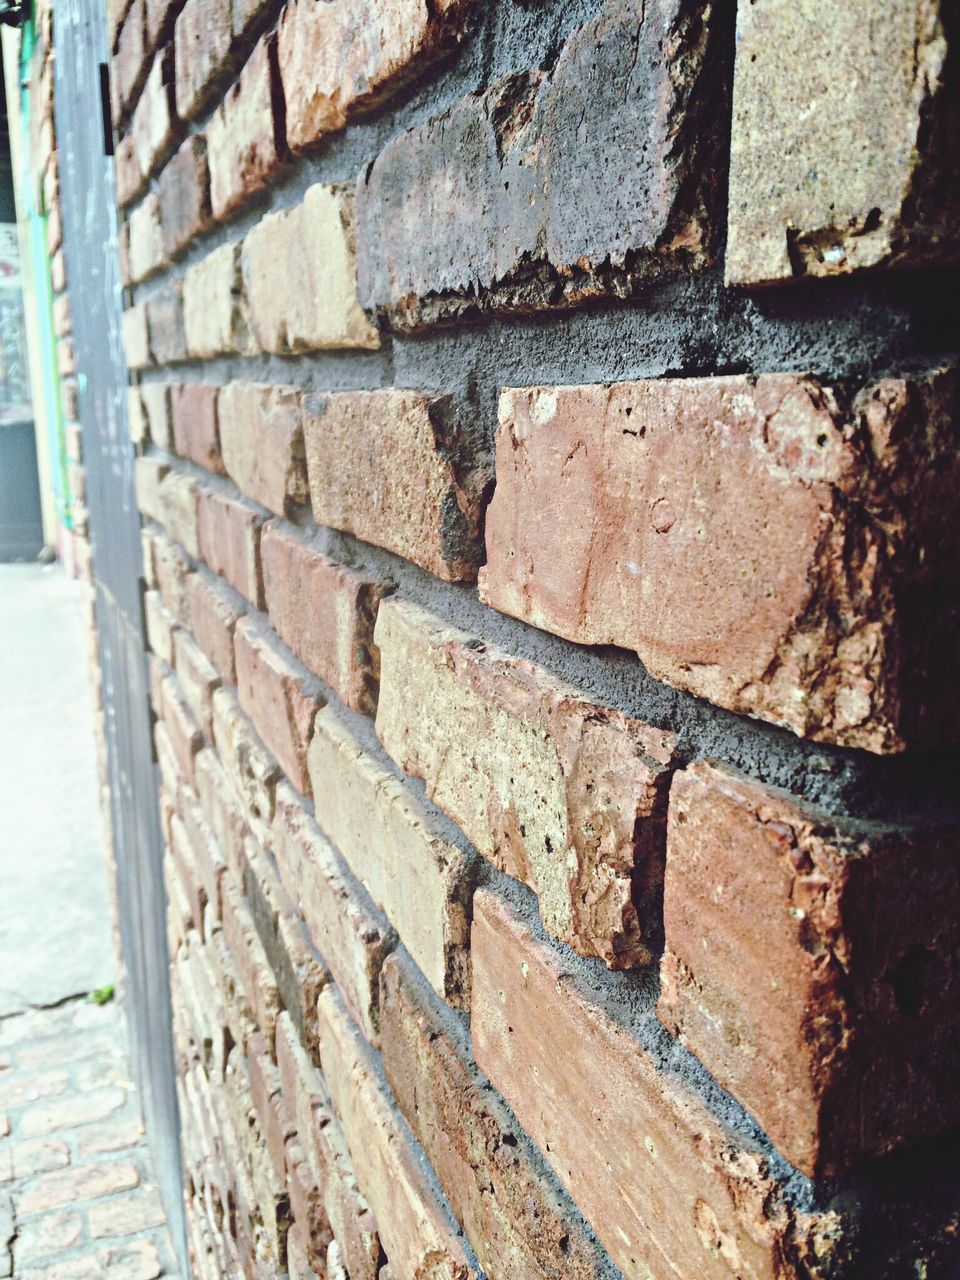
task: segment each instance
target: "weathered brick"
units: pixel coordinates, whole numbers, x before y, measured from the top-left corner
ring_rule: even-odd
[[[178,629],[173,639],[173,644],[175,659],[174,663],[184,696],[193,713],[208,739],[212,739],[212,695],[222,682],[221,675],[208,659],[188,632]]]
[[[493,1278],[524,1276],[532,1280],[593,1280],[613,1272],[574,1208],[564,1196],[497,1095],[484,1086],[473,1065],[460,1030],[423,983],[410,959],[402,953],[387,958],[382,977],[383,1055],[385,1074],[400,1108],[436,1171],[437,1177],[486,1274]]]
[[[104,1162],[51,1172],[37,1178],[21,1191],[16,1200],[16,1209],[19,1216],[52,1209],[70,1202],[113,1194],[136,1187],[140,1181],[138,1170],[129,1162]]]
[[[51,283],[54,293],[62,292],[67,286],[67,280],[65,258],[62,246],[51,258]]]
[[[660,1070],[659,1055],[612,1019],[556,952],[535,938],[511,907],[485,890],[475,897],[473,933],[474,996],[471,1026],[477,1062],[510,1106],[522,1126],[549,1159],[559,1177],[624,1275],[691,1275],[703,1280],[730,1280],[731,1273],[771,1280],[782,1275],[781,1260],[798,1226],[785,1203],[771,1214],[777,1191],[758,1147],[714,1117],[680,1075]],[[630,1188],[630,1194],[610,1195],[610,1187]]]
[[[183,0],[146,0],[146,24],[147,40],[149,45],[155,46],[162,40],[167,40],[172,33],[174,21],[178,11],[182,6]]]
[[[200,500],[197,482],[192,475],[178,471],[169,471],[160,484],[161,519],[169,534],[194,557],[200,556],[199,529]]]
[[[260,607],[263,594],[260,555],[260,532],[264,517],[250,502],[200,486],[199,530],[201,557],[212,570],[223,577],[255,607]]]
[[[142,88],[150,66],[146,41],[145,0],[134,0],[120,31],[115,54],[111,64],[111,82],[116,94],[116,100],[113,118],[115,126],[133,105]]]
[[[606,0],[597,16],[569,36],[552,70],[513,74],[481,94],[467,96],[446,113],[399,135],[382,151],[358,188],[358,265],[361,303],[369,310],[385,311],[396,325],[408,326],[497,304],[528,309],[575,302],[602,293],[629,294],[643,279],[679,268],[702,268],[714,258],[717,235],[717,176],[721,171],[723,81],[716,72],[731,15],[725,8],[674,0],[650,8],[627,0]]]
[[[131,282],[141,281],[154,273],[164,265],[165,255],[161,223],[160,200],[156,192],[151,192],[130,215],[129,271]]]
[[[369,715],[375,711],[379,678],[379,653],[373,641],[373,626],[385,584],[338,563],[270,523],[262,532],[261,551],[266,605],[272,627],[306,667],[320,677],[352,708]]]
[[[227,683],[236,684],[233,635],[235,627],[241,615],[219,583],[195,572],[187,579],[186,588],[187,613],[191,630],[199,647]]]
[[[192,562],[182,549],[163,533],[155,531],[150,534],[155,574],[164,603],[179,623],[189,622],[186,607],[186,581],[192,570]]]
[[[296,1127],[288,1113],[281,1095],[281,1085],[279,1073],[276,1066],[271,1060],[264,1036],[258,1033],[248,1041],[246,1049],[251,1093],[260,1128],[276,1172],[283,1178],[285,1171],[285,1147],[287,1140],[294,1135]]]
[[[496,608],[582,644],[615,644],[636,650],[652,675],[733,710],[762,717],[814,738],[883,753],[952,735],[960,717],[951,671],[960,621],[945,599],[956,594],[960,525],[950,516],[958,463],[954,375],[935,373],[910,379],[888,378],[863,389],[851,399],[809,377],[791,374],[636,382],[594,387],[530,388],[503,393],[497,441],[497,487],[485,522],[489,562],[480,575],[480,597]]]
[[[147,422],[147,436],[160,448],[168,451],[172,449],[173,440],[170,416],[169,389],[167,384],[159,382],[141,382],[139,392]]]
[[[280,92],[276,58],[276,36],[271,33],[261,39],[243,68],[239,77],[210,121],[207,134],[213,216],[220,221],[262,190],[274,179],[283,167],[285,148],[274,103]]]
[[[490,481],[485,458],[473,457],[461,425],[450,417],[447,401],[418,392],[391,389],[371,392],[353,392],[305,396],[304,426],[311,501],[316,522],[346,531],[411,560],[448,581],[474,580],[482,553],[481,521]]]
[[[142,95],[133,115],[130,129],[141,174],[148,178],[165,164],[175,148],[181,129],[175,115],[173,101],[173,67],[172,48],[168,47],[156,55],[145,83]]]
[[[235,632],[235,649],[238,697],[242,707],[290,780],[303,795],[311,795],[310,778],[307,768],[307,749],[315,716],[322,703],[305,687],[301,672],[281,650],[273,639],[262,633],[254,621],[245,618],[238,623]]]
[[[244,816],[258,836],[267,837],[274,817],[276,785],[280,777],[280,770],[267,752],[241,710],[236,694],[231,690],[222,687],[214,695],[214,742],[229,784],[242,807]]]
[[[387,1255],[401,1275],[426,1274],[431,1267],[437,1275],[463,1280],[476,1276],[456,1226],[431,1185],[378,1074],[372,1053],[354,1026],[333,986],[326,988],[319,1000],[321,1061],[336,1113],[340,1118],[361,1189],[374,1212]]]
[[[293,1139],[287,1144],[286,1159],[287,1183],[289,1188],[292,1213],[301,1230],[304,1250],[304,1261],[309,1269],[308,1276],[318,1273],[331,1280],[329,1271],[325,1265],[325,1256],[333,1241],[321,1191],[313,1179],[301,1141]]]
[[[671,793],[665,920],[667,947],[662,964],[661,1020],[758,1119],[781,1152],[808,1175],[834,1175],[845,1166],[945,1128],[960,1119],[954,1082],[960,1067],[956,1017],[958,981],[953,956],[960,945],[960,834],[956,827],[915,830],[836,820],[784,793],[711,764],[700,763],[677,775]]]
[[[329,1110],[329,1098],[321,1075],[306,1053],[290,1014],[283,1010],[278,1017],[276,1027],[276,1059],[284,1097],[299,1135],[299,1140],[310,1165],[313,1179],[321,1186],[326,1179],[325,1162],[318,1139],[321,1127],[332,1119]]]
[[[148,298],[146,304],[149,333],[150,349],[156,363],[165,364],[186,359],[188,354],[184,322],[184,307],[181,281],[165,284]]]
[[[218,95],[228,80],[233,66],[231,59],[233,40],[231,25],[231,0],[188,0],[176,21],[174,38],[177,67],[176,106],[178,114],[184,119],[193,119],[202,114]]]
[[[218,387],[205,384],[190,383],[173,385],[169,387],[171,423],[173,446],[178,454],[213,472],[224,472],[220,449],[217,407]]]
[[[726,270],[727,283],[760,283],[807,276],[833,276],[879,266],[916,265],[960,258],[960,187],[951,145],[960,127],[960,91],[950,69],[949,42],[957,36],[942,0],[907,0],[892,7],[878,0],[851,7],[836,3],[815,11],[776,0],[765,5],[738,7]]]
[[[217,847],[235,875],[242,875],[243,846],[246,830],[237,802],[231,794],[224,768],[215,751],[205,747],[198,755],[195,764],[196,787],[204,817],[213,833]],[[215,718],[214,725],[214,740],[217,741],[217,722]],[[216,714],[216,694],[213,706]],[[221,731],[219,746],[223,736]]]
[[[159,591],[149,591],[144,594],[144,614],[148,646],[152,652],[169,664],[173,664],[173,630],[176,624],[174,619],[163,603]]]
[[[53,305],[53,321],[54,331],[57,337],[66,337],[72,332],[72,323],[70,299],[69,294],[62,294],[55,299]]]
[[[225,243],[186,269],[183,281],[184,320],[187,348],[190,355],[205,358],[234,353],[251,354],[253,350],[247,320],[247,305],[243,288],[241,266],[241,241]]]
[[[304,431],[301,393],[297,388],[254,383],[232,382],[220,389],[218,400],[218,416],[221,451],[225,470],[246,494],[281,516],[289,503],[304,504],[307,500],[307,479],[304,452]]]
[[[321,9],[311,0],[292,0],[284,9],[279,27],[279,66],[285,97],[297,107],[288,114],[286,136],[291,150],[301,150],[344,128],[350,116],[384,101],[462,39],[471,0],[432,6],[421,0],[336,0]]]
[[[134,370],[146,367],[153,363],[150,347],[146,305],[142,302],[137,302],[124,311],[122,323],[124,348],[128,367]]]
[[[141,169],[133,135],[128,133],[116,143],[114,159],[114,169],[117,201],[119,208],[124,208],[137,198],[143,190],[147,180]]]
[[[161,683],[162,713],[164,724],[179,767],[193,786],[195,777],[194,766],[195,757],[203,746],[203,736],[184,698],[175,676],[167,675]]]
[[[389,922],[372,904],[308,814],[292,789],[282,783],[277,790],[272,846],[280,877],[288,894],[300,910],[313,941],[320,950],[356,1022],[371,1043],[379,1043],[379,976],[384,957],[396,944],[396,934]]]
[[[135,491],[138,508],[143,515],[159,522],[163,522],[164,514],[160,493],[162,483],[169,470],[169,465],[155,456],[151,455],[137,458],[134,465],[134,473]]]
[[[225,877],[222,886],[223,936],[257,1026],[272,1044],[276,1017],[280,1006],[276,982],[252,919],[248,905],[242,893],[229,877]]]
[[[468,908],[476,872],[476,858],[451,842],[436,816],[419,799],[398,773],[365,746],[329,706],[317,715],[309,751],[309,767],[316,810],[322,828],[350,868],[397,929],[402,940],[434,988],[451,1003],[464,1005],[469,981]]]
[[[537,892],[546,929],[582,954],[599,957],[616,969],[649,962],[659,949],[667,797],[674,736],[610,709],[596,706],[587,696],[553,678],[545,669],[483,644],[408,601],[396,599],[381,604],[375,634],[382,661],[382,686],[376,724],[383,745],[404,770],[426,780],[427,797],[456,821],[480,852],[502,870],[521,879]]]
[[[205,137],[194,134],[186,139],[161,173],[157,188],[160,211],[163,250],[167,257],[176,255],[206,230],[212,220]]]
[[[378,348],[380,337],[361,309],[357,297],[354,237],[353,193],[344,188],[316,184],[307,189],[302,204],[266,216],[246,236],[243,249],[243,269],[251,329],[257,342],[266,351],[283,354],[328,348]]]

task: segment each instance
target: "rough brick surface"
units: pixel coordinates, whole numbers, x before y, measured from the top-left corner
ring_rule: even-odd
[[[130,129],[137,161],[141,174],[145,177],[152,175],[166,162],[174,148],[180,131],[173,107],[173,67],[172,52],[169,48],[158,53],[154,59],[140,99],[133,116]]]
[[[311,502],[316,522],[341,529],[414,561],[440,577],[453,581],[474,579],[481,552],[481,520],[490,480],[483,461],[472,457],[460,424],[451,418],[444,400],[411,391],[389,390],[306,397],[304,419]]]
[[[263,350],[281,354],[319,349],[356,348],[374,349],[379,346],[379,336],[361,309],[357,296],[354,236],[353,194],[343,188],[315,184],[308,189],[300,205],[265,216],[246,236],[243,252],[243,269],[252,333]]]
[[[150,295],[146,303],[150,350],[154,361],[158,364],[186,360],[188,352],[184,322],[182,284],[178,281],[163,286]]]
[[[220,390],[218,402],[219,433],[224,468],[244,493],[280,515],[285,513],[288,503],[306,503],[307,495],[302,403],[300,390],[290,387],[233,382]]]
[[[783,1154],[810,1175],[833,1174],[864,1156],[893,1148],[960,1119],[953,1084],[958,1068],[955,1027],[958,840],[957,829],[912,831],[850,822],[836,824],[785,794],[711,765],[699,764],[678,775],[671,792],[670,839],[664,912],[668,947],[662,963],[661,1019],[759,1120]]]
[[[174,256],[187,246],[210,225],[211,216],[206,147],[204,136],[194,134],[187,138],[161,173],[157,188],[161,215],[163,251],[168,256]]]
[[[231,25],[231,0],[188,0],[176,21],[174,42],[177,67],[176,92],[176,109],[181,118],[188,120],[199,116],[222,88],[231,69],[230,56],[233,44]]]
[[[199,574],[190,574],[186,584],[187,609],[191,629],[198,645],[208,659],[228,683],[236,684],[233,635],[240,613],[220,585]]]
[[[533,664],[522,662],[451,627],[413,604],[397,599],[381,604],[375,633],[383,664],[376,732],[402,769],[426,780],[428,797],[460,825],[479,851],[501,869],[523,880],[537,892],[546,928],[585,955],[598,956],[617,969],[650,961],[658,944],[665,840],[666,796],[672,747],[670,735],[598,706]],[[412,699],[421,714],[408,715]]]
[[[374,643],[374,623],[385,584],[340,565],[273,524],[267,524],[260,539],[266,606],[272,627],[303,664],[327,683],[349,707],[368,714],[375,710],[379,680],[379,652]]]
[[[384,310],[400,327],[467,312],[486,304],[476,291],[492,292],[491,304],[536,308],[605,292],[628,292],[634,281],[666,268],[701,267],[711,259],[716,235],[717,100],[723,91],[712,67],[727,18],[723,10],[676,0],[650,8],[624,0],[607,0],[597,16],[569,37],[552,71],[517,73],[397,138],[383,150],[358,188],[360,298],[366,308]]]
[[[447,1275],[452,1280],[465,1280],[478,1274],[469,1262],[461,1237],[426,1176],[376,1070],[372,1057],[335,993],[329,988],[320,997],[320,1046],[321,1060],[335,1109],[343,1125],[359,1184],[374,1213],[386,1250],[401,1275]]]
[[[220,448],[217,404],[218,388],[207,384],[190,383],[170,386],[169,391],[172,438],[175,449],[178,454],[213,472],[223,472],[224,468]]]
[[[241,242],[225,243],[186,269],[183,282],[184,318],[187,347],[190,355],[207,358],[230,352],[249,354],[253,349],[247,321],[246,301],[243,291],[241,269]]]
[[[199,535],[202,558],[213,571],[222,576],[251,603],[258,607],[262,599],[262,582],[260,556],[260,532],[263,522],[263,515],[250,502],[200,487]]]
[[[240,76],[209,123],[207,134],[212,210],[217,219],[225,218],[243,203],[261,191],[278,173],[283,163],[283,141],[278,135],[278,124],[274,103],[277,91],[276,38],[272,34],[261,40],[243,68]]]
[[[451,842],[414,792],[365,748],[329,707],[317,716],[309,752],[310,781],[321,827],[374,900],[396,927],[402,940],[434,988],[453,1003],[462,1005],[467,993],[468,906],[475,873],[473,859]]]
[[[302,794],[310,795],[310,780],[306,764],[307,747],[319,703],[316,698],[305,692],[299,670],[282,652],[276,644],[258,634],[255,623],[245,618],[235,629],[235,645],[238,695],[241,705],[250,717],[260,735],[288,777]]]
[[[764,717],[811,737],[880,752],[900,750],[910,741],[932,741],[956,731],[956,703],[941,681],[958,623],[945,595],[957,572],[956,540],[943,487],[955,485],[957,427],[951,374],[881,381],[860,391],[849,404],[813,378],[771,373],[764,376],[656,381],[576,388],[532,388],[503,393],[497,440],[497,488],[486,519],[488,563],[481,575],[481,596],[496,608],[584,644],[617,644],[636,650],[652,675],[732,709]]]
[[[164,266],[165,254],[161,223],[160,198],[154,191],[133,212],[130,217],[129,269],[131,282],[141,281]]]
[[[839,4],[817,12],[776,0],[768,4],[738,8],[726,274],[729,283],[760,283],[795,277],[840,275],[867,268],[958,259],[960,240],[960,189],[951,144],[960,126],[960,86],[948,52],[951,33],[950,7],[937,0],[906,0],[892,8],[878,0],[852,8]]]
[[[471,0],[432,5],[420,0],[334,0],[321,10],[312,0],[294,0],[284,8],[279,28],[279,64],[285,97],[298,108],[287,116],[287,141],[294,152],[307,147],[344,128],[350,116],[381,101],[421,71],[462,36]]]

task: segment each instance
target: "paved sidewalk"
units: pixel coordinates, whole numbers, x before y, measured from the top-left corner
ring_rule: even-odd
[[[116,980],[107,896],[79,591],[58,566],[0,565],[0,1278],[19,1280],[153,1280],[178,1274],[128,1068],[124,1014],[113,1001],[99,1008],[85,998],[88,991]]]

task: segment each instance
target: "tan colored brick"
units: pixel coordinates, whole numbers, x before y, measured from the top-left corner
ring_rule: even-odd
[[[120,30],[115,53],[111,65],[111,88],[116,93],[113,115],[115,125],[134,104],[143,84],[150,66],[146,41],[145,0],[134,0]]]
[[[401,1274],[414,1276],[432,1268],[437,1275],[447,1275],[452,1280],[465,1280],[478,1274],[470,1262],[460,1234],[427,1179],[375,1067],[371,1051],[357,1031],[333,987],[322,992],[319,1003],[321,1061],[336,1113],[341,1121],[360,1186],[375,1215],[386,1252]]]
[[[147,591],[144,595],[144,612],[147,640],[150,650],[168,664],[173,665],[173,630],[176,624],[174,619],[163,603],[159,591]]]
[[[220,585],[199,574],[191,574],[186,583],[187,607],[191,630],[199,647],[227,683],[236,684],[233,637],[236,624],[241,615]]]
[[[157,457],[150,455],[136,459],[134,467],[135,490],[138,508],[143,515],[159,522],[164,520],[164,511],[161,499],[161,485],[169,470],[169,465]]]
[[[402,556],[449,581],[474,580],[482,551],[480,525],[489,479],[479,462],[467,468],[455,464],[458,425],[449,422],[444,401],[419,392],[394,389],[370,392],[350,392],[305,397],[304,423],[311,503],[317,523],[344,530]]]
[[[174,384],[169,388],[171,425],[173,444],[178,454],[193,461],[210,471],[222,473],[224,469],[220,449],[217,407],[218,387],[200,383]]]
[[[205,358],[231,353],[249,354],[253,351],[246,316],[246,303],[242,283],[240,250],[241,241],[225,243],[186,269],[183,285],[184,325],[189,355]]]
[[[134,370],[146,367],[153,363],[150,347],[146,305],[141,301],[124,310],[122,325],[125,354],[128,367]]]
[[[960,944],[960,858],[957,826],[914,829],[834,819],[783,792],[711,764],[699,763],[677,775],[671,792],[660,1019],[701,1059],[717,1080],[755,1115],[784,1156],[810,1176],[834,1176],[847,1166],[938,1131],[960,1119],[954,1083],[960,1070],[954,952]]]
[[[308,498],[303,436],[303,418],[301,394],[297,388],[253,383],[232,382],[219,390],[218,417],[221,450],[225,470],[246,494],[281,516],[289,503],[304,504]]]
[[[157,531],[150,533],[157,583],[166,606],[178,622],[186,623],[188,619],[186,608],[186,580],[192,569],[192,563],[184,551],[165,534]]]
[[[116,1196],[100,1204],[92,1206],[88,1212],[91,1237],[128,1235],[166,1224],[166,1217],[158,1189],[148,1187],[132,1193]]]
[[[260,607],[263,593],[260,556],[260,532],[264,517],[250,502],[201,487],[199,525],[201,557],[213,571],[223,577],[255,607]]]
[[[368,900],[306,811],[293,790],[281,782],[277,792],[272,847],[281,879],[292,901],[299,907],[314,943],[319,948],[351,1012],[367,1039],[374,1044],[379,1043],[379,976],[384,957],[397,944],[396,934],[389,922]]]
[[[616,969],[650,962],[658,946],[665,846],[666,798],[674,736],[601,706],[540,668],[480,642],[407,601],[394,598],[380,605],[375,635],[382,662],[382,684],[376,729],[386,749],[406,772],[425,779],[428,798],[456,821],[481,853],[501,869],[526,882],[538,895],[545,928],[582,954],[599,957]]]
[[[161,689],[163,721],[180,768],[193,786],[194,778],[194,759],[203,746],[203,737],[183,696],[176,678],[171,675],[163,679]]]
[[[728,284],[759,283],[799,277],[837,276],[868,268],[958,260],[960,256],[960,192],[952,146],[960,121],[960,95],[949,71],[950,9],[938,0],[904,0],[894,6],[875,0],[854,6],[831,4],[811,9],[775,0],[761,6],[738,7],[726,271]]]
[[[231,0],[188,0],[176,21],[174,36],[177,69],[176,90],[176,110],[185,121],[200,116],[218,95],[229,77],[233,44],[231,25]]]
[[[375,710],[379,677],[379,653],[373,641],[373,624],[385,584],[337,563],[271,523],[265,527],[261,539],[265,601],[270,621],[279,636],[307,668],[322,678],[351,708],[370,715]]]
[[[139,1173],[133,1165],[123,1162],[88,1164],[72,1169],[59,1170],[39,1176],[19,1192],[16,1202],[18,1216],[47,1211],[72,1202],[108,1195],[134,1188],[140,1183]]]
[[[399,775],[369,752],[329,706],[317,715],[309,751],[309,767],[315,806],[322,828],[357,877],[397,929],[405,945],[437,992],[453,1004],[462,1005],[467,999],[469,972],[467,911],[476,871],[475,858],[452,844],[436,819]]]
[[[160,200],[156,192],[151,192],[130,215],[129,224],[130,230],[129,261],[130,279],[135,282],[143,280],[161,268],[166,263],[160,212]]]
[[[193,476],[183,472],[171,470],[160,483],[160,498],[162,521],[170,535],[194,557],[200,557],[199,528],[199,495],[197,482]]]
[[[232,962],[239,977],[248,1006],[258,1027],[272,1043],[276,1018],[280,1005],[276,983],[252,919],[246,899],[228,876],[222,887],[223,934]]]
[[[332,348],[378,348],[380,337],[361,309],[357,297],[352,190],[316,184],[307,189],[303,201],[292,208],[266,215],[246,236],[243,248],[243,276],[249,304],[250,325],[255,339],[264,350],[280,354]]]
[[[130,128],[140,172],[147,178],[164,165],[176,146],[180,130],[174,111],[173,100],[173,68],[172,51],[169,47],[156,55],[146,80],[141,98],[134,112]]]
[[[271,33],[261,39],[242,70],[239,79],[233,86],[211,120],[207,132],[212,208],[215,219],[223,220],[274,180],[284,165],[282,138],[278,136],[278,123],[274,109],[274,95],[280,89],[276,62],[276,36]]]
[[[384,101],[462,38],[470,0],[431,6],[419,0],[333,0],[321,12],[311,0],[293,0],[284,8],[279,29],[279,62],[285,97],[298,108],[287,117],[287,139],[292,151],[305,149],[331,133],[344,128],[350,115]]]
[[[146,176],[142,173],[136,149],[134,136],[130,132],[116,143],[114,161],[114,169],[118,207],[124,208],[134,201],[142,192],[146,184]]]
[[[162,449],[171,452],[173,440],[170,416],[169,389],[167,384],[158,382],[142,382],[139,388],[139,392],[147,422],[147,436]]]
[[[265,841],[274,818],[276,785],[280,777],[280,769],[267,752],[243,713],[234,691],[222,688],[214,694],[214,742],[230,787],[241,806],[245,818],[258,837],[263,836]]]
[[[156,363],[163,364],[186,359],[188,355],[184,322],[182,282],[178,280],[171,283],[166,283],[149,297],[146,303],[151,352]]]
[[[178,629],[173,638],[176,671],[186,702],[208,739],[212,739],[212,694],[222,682],[222,676],[213,666],[187,631]]]
[[[284,654],[273,639],[263,635],[251,619],[242,619],[235,628],[235,649],[238,697],[242,707],[290,780],[303,795],[311,795],[310,778],[307,768],[307,749],[315,716],[322,703],[305,688],[301,672]]]
[[[163,250],[167,257],[175,256],[207,229],[212,220],[205,137],[194,134],[186,139],[161,173],[157,187],[161,218]]]
[[[502,397],[497,443],[497,486],[486,521],[488,562],[480,576],[480,595],[493,607],[582,644],[616,644],[637,651],[651,675],[733,710],[778,722],[805,736],[882,753],[952,735],[960,718],[960,702],[944,673],[951,670],[959,623],[939,605],[948,583],[956,583],[960,524],[944,517],[957,476],[954,375],[934,373],[910,379],[884,378],[847,401],[810,376],[772,374],[506,391]],[[897,603],[908,589],[909,610]]]

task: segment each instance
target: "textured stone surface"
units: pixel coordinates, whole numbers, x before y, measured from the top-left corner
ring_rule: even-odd
[[[462,37],[471,0],[436,5],[424,0],[335,0],[320,7],[312,0],[294,0],[284,8],[279,28],[279,63],[285,98],[298,106],[287,119],[287,141],[292,151],[301,150],[344,128],[350,115],[377,105],[415,76]]]
[[[636,650],[652,675],[731,709],[763,717],[810,737],[882,753],[957,735],[957,701],[943,674],[952,667],[956,641],[957,524],[948,494],[957,486],[957,422],[953,374],[882,380],[852,396],[800,375],[771,374],[563,388],[531,388],[503,393],[497,439],[497,486],[486,523],[488,562],[480,577],[481,598],[500,610],[584,644],[616,644]]]
[[[223,472],[224,468],[220,449],[217,408],[218,388],[209,384],[190,383],[173,385],[169,389],[169,397],[173,444],[178,454],[213,472]]]
[[[379,653],[374,643],[373,628],[385,584],[337,563],[270,523],[260,537],[266,605],[272,627],[305,666],[328,684],[349,707],[369,715],[375,711],[379,680]]]
[[[165,255],[161,224],[160,201],[157,193],[153,192],[131,213],[129,221],[130,236],[129,247],[129,273],[131,282],[141,281],[164,266]]]
[[[320,349],[379,347],[379,336],[359,306],[356,280],[353,193],[344,188],[316,184],[307,189],[302,202],[292,208],[266,215],[244,238],[243,269],[252,333],[264,351],[284,354]]]
[[[486,1275],[496,1280],[519,1276],[534,1280],[593,1280],[612,1274],[572,1205],[562,1195],[496,1093],[484,1087],[465,1048],[434,1000],[423,988],[422,980],[409,958],[402,954],[387,958],[382,977],[382,1003],[384,1068],[398,1105],[427,1154]]]
[[[190,628],[198,645],[216,669],[229,684],[236,684],[233,635],[240,614],[220,585],[198,573],[189,575],[186,585],[186,599]]]
[[[199,535],[202,558],[213,571],[222,576],[251,603],[259,607],[262,600],[262,582],[260,556],[260,533],[264,516],[252,503],[200,487]]]
[[[322,705],[304,689],[300,672],[282,652],[276,642],[260,634],[253,620],[245,619],[238,623],[235,632],[235,648],[238,694],[241,705],[250,717],[258,732],[288,777],[302,794],[310,795],[310,779],[307,770],[307,747],[318,706]]]
[[[211,214],[205,137],[194,134],[187,138],[161,173],[157,186],[162,226],[163,250],[167,256],[175,255],[187,246],[211,224]]]
[[[205,257],[190,265],[183,276],[184,320],[189,355],[207,358],[230,352],[250,355],[255,349],[248,328],[246,299],[243,291],[241,267],[241,242],[228,242],[215,249]]]
[[[399,935],[433,987],[453,1004],[462,1005],[468,996],[468,906],[476,870],[472,859],[448,839],[436,820],[402,779],[368,751],[329,706],[317,716],[309,752],[309,768],[319,824],[374,900],[397,928]]]
[[[728,16],[725,9],[677,0],[654,6],[638,6],[630,0],[607,0],[598,15],[569,37],[551,71],[519,72],[393,140],[381,153],[358,188],[359,295],[365,307],[383,311],[401,328],[490,305],[537,308],[603,294],[629,292],[639,279],[674,268],[705,266],[714,253],[716,185],[720,162],[717,103],[725,92],[713,66]]]
[[[960,834],[957,828],[910,830],[849,822],[837,824],[784,793],[708,764],[698,764],[678,775],[672,788],[665,914],[667,949],[662,962],[661,1020],[760,1121],[782,1154],[809,1175],[834,1175],[848,1165],[947,1127],[960,1119],[960,1101],[953,1086],[960,1066],[956,1031]]]
[[[317,523],[341,529],[405,557],[449,581],[474,579],[481,554],[481,520],[490,480],[484,459],[474,457],[461,424],[451,417],[445,401],[417,391],[391,390],[306,396],[304,421],[311,504]]]
[[[278,137],[278,124],[274,109],[276,66],[276,37],[271,34],[261,39],[245,65],[239,77],[210,121],[207,131],[212,210],[215,218],[222,220],[263,189],[279,172],[283,164],[282,138]]]
[[[953,145],[960,125],[960,82],[949,45],[957,34],[951,5],[940,0],[872,0],[856,5],[798,6],[784,0],[738,7],[726,270],[727,283],[763,283],[794,277],[840,275],[871,267],[912,265],[960,258],[960,188]]]
[[[306,503],[307,493],[301,394],[297,388],[263,384],[233,382],[219,390],[218,417],[221,452],[225,469],[245,494],[280,515],[284,514],[288,503]]]
[[[137,163],[143,176],[147,178],[165,164],[175,146],[181,131],[173,107],[173,66],[172,51],[164,50],[155,57],[145,83],[142,95],[134,112],[130,128]]]
[[[341,1121],[360,1187],[375,1214],[384,1246],[399,1274],[413,1277],[434,1275],[445,1280],[466,1280],[478,1274],[469,1262],[459,1231],[439,1200],[402,1127],[402,1123],[379,1076],[370,1051],[358,1033],[333,988],[322,992],[319,1003],[321,1062],[337,1115]]]
[[[544,670],[476,640],[409,602],[398,599],[381,604],[374,637],[381,652],[382,682],[376,729],[386,749],[406,772],[425,779],[428,798],[458,823],[478,850],[498,867],[528,884],[538,895],[545,928],[584,955],[597,956],[616,969],[649,962],[658,949],[671,736],[594,703]],[[411,717],[411,702],[420,710]]]
[[[178,115],[185,120],[196,118],[211,104],[231,68],[230,57],[233,42],[231,27],[231,0],[187,0],[176,22],[175,30],[176,84],[176,106]]]

